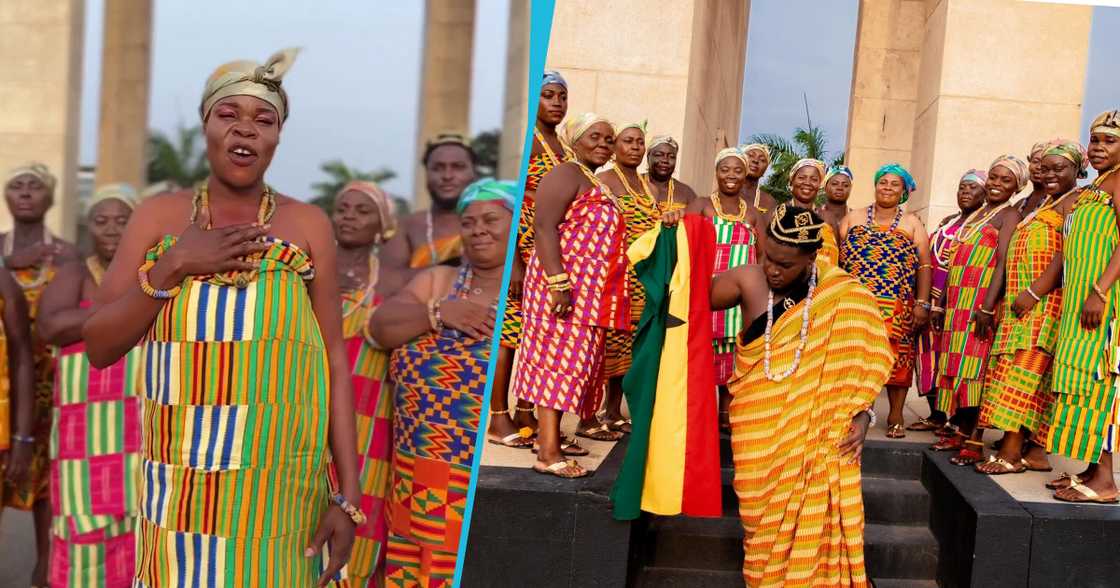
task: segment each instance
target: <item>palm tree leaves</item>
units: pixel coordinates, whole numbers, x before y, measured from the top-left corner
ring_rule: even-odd
[[[397,174],[393,170],[386,168],[370,171],[361,171],[349,166],[339,159],[334,159],[322,163],[319,168],[328,178],[314,183],[311,187],[315,196],[310,202],[330,213],[334,198],[348,182],[356,180],[380,183],[395,178]],[[391,196],[396,205],[397,213],[402,214],[408,210],[408,203],[400,197]]]
[[[171,136],[157,130],[150,131],[147,148],[147,182],[151,184],[168,181],[182,187],[192,186],[209,175],[209,165],[206,158],[204,141],[201,126],[187,127],[180,124]]]
[[[764,144],[770,149],[771,159],[769,174],[764,181],[762,187],[778,201],[783,202],[791,198],[788,182],[790,170],[797,161],[804,158],[818,159],[834,165],[843,163],[845,154],[842,150],[830,158],[827,149],[827,137],[825,131],[819,127],[810,124],[808,128],[796,127],[791,140],[775,134],[764,133],[752,135],[749,142]]]

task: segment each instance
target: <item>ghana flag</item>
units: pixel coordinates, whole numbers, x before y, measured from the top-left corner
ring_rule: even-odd
[[[686,215],[677,227],[657,227],[639,237],[627,252],[646,293],[646,303],[636,332],[632,366],[622,382],[632,419],[632,432],[620,473],[611,492],[616,520],[635,520],[642,510],[659,515],[719,516],[721,511],[721,488],[709,290],[715,255],[715,234],[711,221],[700,215]]]

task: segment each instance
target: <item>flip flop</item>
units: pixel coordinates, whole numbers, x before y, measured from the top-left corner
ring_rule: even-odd
[[[905,434],[904,429],[902,424],[897,424],[893,425],[889,425],[886,432],[885,437],[892,439],[898,439],[905,438]]]
[[[927,418],[923,418],[906,427],[906,430],[911,431],[920,432],[935,431],[941,428],[945,424],[934,422]]]
[[[580,446],[573,440],[569,438],[561,437],[561,441],[560,446],[562,455],[570,457],[580,457],[589,455],[590,451],[587,449]],[[535,442],[532,445],[531,453],[535,454],[539,454],[539,443]]]
[[[606,424],[611,431],[621,432],[628,435],[632,429],[632,421],[628,418],[622,418]]]
[[[1079,499],[1069,499],[1060,497],[1056,492],[1053,497],[1057,500],[1072,503],[1082,503],[1113,504],[1120,503],[1120,494],[1115,494],[1109,497],[1103,497],[1089,487],[1079,483],[1073,483],[1068,488],[1078,493],[1083,498]]]
[[[599,424],[601,425],[582,431],[578,431],[574,434],[578,437],[599,441],[611,442],[620,440],[625,435],[621,432],[617,431],[612,431],[607,424]]]
[[[961,449],[963,445],[963,437],[959,436],[955,436],[953,437],[945,437],[936,443],[930,446],[930,449],[934,451],[952,451]]]
[[[551,475],[564,479],[573,479],[588,476],[589,472],[581,467],[575,460],[564,460],[548,465],[544,465],[543,462],[538,461],[532,466],[532,470],[540,474]],[[569,468],[578,468],[579,473],[575,474],[564,474],[560,471]]]
[[[1023,473],[1028,470],[1025,460],[1020,460],[1020,464],[1013,464],[1002,458],[992,455],[988,459],[982,462],[978,462],[974,464],[974,468],[978,473],[986,475],[998,475]],[[996,465],[1000,467],[1002,471],[986,471],[981,469],[981,467],[988,464]]]
[[[1046,483],[1045,488],[1052,490],[1058,490],[1067,488],[1074,484],[1080,484],[1082,481],[1077,474],[1071,474],[1067,472],[1062,472],[1057,478]]]
[[[510,448],[521,449],[530,448],[533,444],[530,437],[524,435],[520,432],[515,432],[500,438],[488,434],[487,439],[489,443]],[[517,441],[521,441],[519,444]]]

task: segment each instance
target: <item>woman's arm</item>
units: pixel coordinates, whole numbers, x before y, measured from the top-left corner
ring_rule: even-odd
[[[1080,322],[1082,327],[1088,330],[1095,330],[1102,324],[1105,302],[1095,289],[1090,289],[1084,304]],[[1107,296],[1120,274],[1120,243],[1117,244],[1111,255],[1108,265],[1093,285]],[[1120,189],[1120,182],[1115,181],[1118,176],[1114,176],[1105,182],[1111,183],[1112,205],[1116,218],[1117,229],[1120,229]],[[1108,186],[1101,186],[1108,191]]]
[[[1018,223],[1022,218],[1017,208],[1009,207],[1000,213],[998,220],[999,233],[996,254],[996,264],[988,289],[980,307],[980,312],[977,316],[976,332],[983,336],[994,335],[994,310],[999,301],[1003,297],[1006,278],[1006,253]]]
[[[553,169],[542,178],[536,195],[534,225],[536,254],[546,273],[551,276],[566,272],[561,258],[559,227],[569,206],[575,198],[580,186],[581,174],[574,164],[565,163]]]
[[[713,277],[711,286],[710,297],[711,311],[719,311],[726,310],[740,304],[742,298],[739,283],[734,273],[737,268],[732,268]]]
[[[7,347],[11,396],[12,434],[30,438],[34,433],[34,367],[31,349],[30,321],[25,297],[21,289],[8,271],[0,269],[0,294],[4,301],[2,318]],[[23,479],[30,464],[32,444],[13,440],[7,459],[7,479],[17,483]]]
[[[72,261],[59,269],[55,277],[44,289],[39,306],[40,312],[37,324],[40,337],[48,344],[56,346],[66,346],[81,340],[83,325],[91,313],[89,309],[80,307],[85,279],[87,272],[83,262]]]
[[[401,290],[377,307],[369,320],[369,333],[383,349],[392,349],[400,346],[431,330],[427,301],[433,297],[435,292],[435,275],[441,268],[429,268],[429,271],[423,271],[415,277]]]

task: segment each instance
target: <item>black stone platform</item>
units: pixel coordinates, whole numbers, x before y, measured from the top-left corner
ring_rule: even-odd
[[[930,452],[924,444],[868,441],[863,460],[866,525],[865,536],[868,571],[880,588],[899,586],[922,587],[1120,587],[1120,508],[1017,502],[990,478],[948,463],[949,454]],[[741,529],[734,514],[735,498],[724,493],[725,516],[718,519],[692,519],[681,517],[645,517],[631,523],[616,522],[610,515],[609,491],[620,466],[627,443],[620,441],[593,475],[575,482],[537,474],[526,468],[482,467],[480,474],[462,583],[463,588],[550,587],[741,586]],[[728,468],[724,470],[725,486],[730,484]]]

